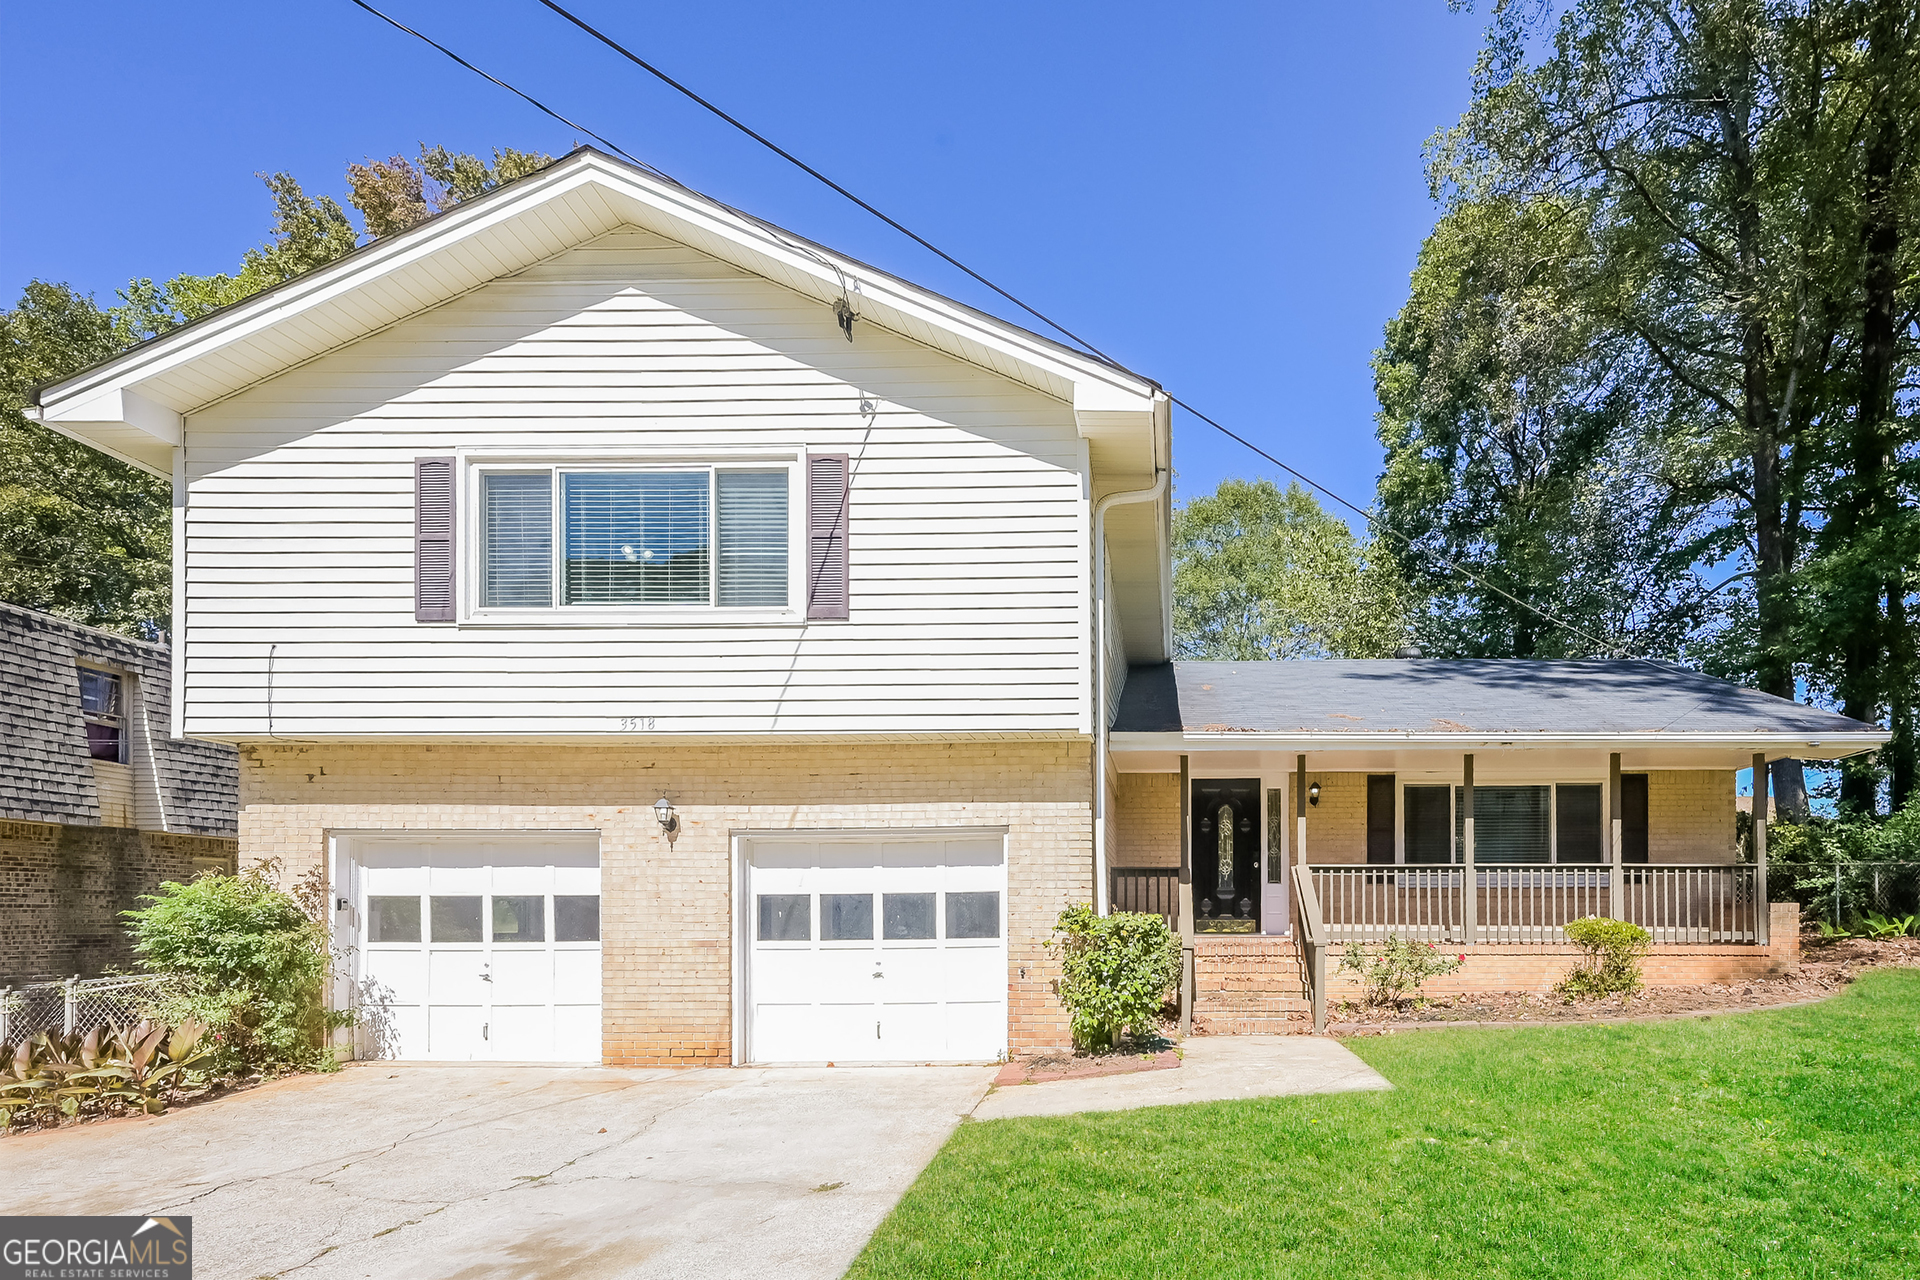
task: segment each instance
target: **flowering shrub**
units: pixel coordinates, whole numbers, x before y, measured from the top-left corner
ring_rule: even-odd
[[[1463,954],[1451,955],[1441,951],[1435,944],[1411,939],[1403,940],[1390,933],[1383,943],[1371,951],[1358,941],[1348,943],[1339,967],[1340,972],[1352,971],[1359,975],[1367,1005],[1399,1005],[1418,992],[1428,978],[1457,972],[1466,958]]]

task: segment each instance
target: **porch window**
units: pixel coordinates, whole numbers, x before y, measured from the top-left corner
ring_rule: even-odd
[[[1410,786],[1405,787],[1405,862],[1417,864],[1446,864],[1454,859],[1448,835],[1450,800],[1450,789],[1445,786]]]
[[[1551,859],[1548,830],[1550,788],[1546,786],[1475,786],[1475,863],[1546,863]],[[1458,860],[1464,860],[1464,787],[1455,789],[1455,842]]]
[[[1602,818],[1603,788],[1600,784],[1562,784],[1557,787],[1555,824],[1557,861],[1561,863],[1597,863],[1603,861]]]

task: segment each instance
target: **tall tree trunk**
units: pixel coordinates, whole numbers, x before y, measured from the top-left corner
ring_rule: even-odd
[[[1920,769],[1920,725],[1916,725],[1916,694],[1920,692],[1920,662],[1916,661],[1916,636],[1908,615],[1906,602],[1907,578],[1902,572],[1889,585],[1887,602],[1889,654],[1887,683],[1890,727],[1894,738],[1881,753],[1886,759],[1890,785],[1891,809],[1897,812],[1914,797]]]
[[[1880,609],[1887,577],[1876,561],[1887,552],[1890,505],[1887,492],[1897,361],[1898,258],[1901,236],[1895,186],[1901,149],[1900,112],[1903,23],[1896,16],[1906,3],[1877,0],[1871,24],[1868,57],[1870,91],[1863,171],[1862,272],[1862,316],[1859,396],[1851,450],[1851,483],[1845,491],[1844,510],[1833,513],[1844,539],[1863,560],[1844,577],[1842,668],[1839,684],[1843,713],[1858,720],[1874,722],[1884,701],[1888,629]],[[1841,804],[1852,811],[1871,814],[1877,807],[1878,771],[1865,759],[1842,773]]]

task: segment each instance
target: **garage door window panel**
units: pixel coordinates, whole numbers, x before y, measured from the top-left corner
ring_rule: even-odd
[[[935,893],[890,893],[883,895],[883,938],[888,941],[929,940],[935,938]]]
[[[366,941],[373,944],[384,943],[421,943],[421,899],[418,895],[392,896],[369,896],[368,900]]]
[[[997,939],[1000,935],[1000,893],[994,892],[949,892],[946,896],[946,938],[951,939]]]
[[[821,936],[823,941],[856,941],[871,942],[874,938],[873,894],[821,894]]]
[[[557,943],[598,943],[600,939],[600,895],[556,894],[554,898],[554,936]]]
[[[482,943],[482,898],[478,896],[458,896],[434,895],[431,899],[431,941],[436,944],[445,943]]]
[[[491,921],[492,941],[497,944],[541,943],[545,941],[545,928],[546,900],[544,896],[497,895],[492,898]]]
[[[810,912],[811,896],[804,894],[763,894],[758,897],[758,940],[764,942],[782,942],[803,943],[812,941]]]

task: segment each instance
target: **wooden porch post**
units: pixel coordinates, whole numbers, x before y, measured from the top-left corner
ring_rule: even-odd
[[[1183,1037],[1191,1033],[1195,992],[1194,920],[1190,807],[1190,756],[1180,756],[1180,787],[1179,806],[1180,834],[1177,900],[1177,920],[1182,943],[1181,1008],[1181,1029]]]
[[[1620,752],[1610,753],[1608,783],[1609,835],[1608,860],[1611,866],[1610,879],[1609,913],[1614,919],[1627,920],[1623,863],[1623,807]]]
[[[1474,807],[1475,785],[1474,771],[1475,757],[1471,752],[1464,756],[1464,768],[1461,812],[1463,833],[1462,843],[1463,869],[1462,924],[1465,944],[1471,945],[1479,941],[1477,915],[1477,877],[1475,861],[1475,826]]]
[[[1295,862],[1304,866],[1307,862],[1307,756],[1302,753],[1297,755],[1295,785],[1294,789],[1296,818],[1295,842]]]
[[[1752,757],[1753,787],[1752,837],[1755,866],[1755,940],[1757,945],[1766,946],[1770,944],[1770,896],[1767,886],[1767,815],[1770,793],[1770,780],[1767,758],[1763,752],[1756,752]]]

